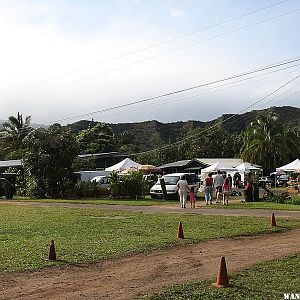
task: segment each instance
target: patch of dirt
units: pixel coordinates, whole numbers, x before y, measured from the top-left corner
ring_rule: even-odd
[[[291,254],[300,253],[300,229],[285,232],[249,237],[242,237],[227,239],[221,239],[185,246],[174,247],[166,250],[140,254],[117,259],[105,260],[90,264],[80,264],[67,267],[49,268],[33,272],[19,273],[4,275],[0,275],[0,299],[23,299],[85,299],[111,299],[115,300],[122,299],[135,299],[144,294],[157,292],[170,285],[216,277],[219,266],[221,256],[225,256],[229,275],[233,271],[240,270],[253,264],[278,258]]]

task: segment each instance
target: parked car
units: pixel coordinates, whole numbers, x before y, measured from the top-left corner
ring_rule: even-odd
[[[105,175],[99,175],[101,176],[96,176],[91,179],[91,180],[89,181],[94,182],[92,181],[97,182],[97,183],[103,191],[105,191],[109,192],[109,176]]]
[[[274,180],[269,176],[263,176],[265,177],[260,177],[259,179],[259,183],[263,185],[274,185]]]
[[[288,185],[289,177],[288,175],[280,175],[279,177],[278,175],[276,182],[277,186],[284,186],[284,187]]]
[[[179,198],[178,194],[178,190],[177,183],[183,175],[186,176],[186,179],[190,188],[195,186],[195,190],[198,190],[199,186],[199,182],[197,182],[197,178],[196,174],[180,173],[171,173],[173,174],[168,174],[163,176],[165,182],[167,193],[169,199],[177,199]],[[162,189],[160,184],[160,180],[158,180],[155,184],[150,190],[150,194],[152,198],[163,198],[163,194]]]

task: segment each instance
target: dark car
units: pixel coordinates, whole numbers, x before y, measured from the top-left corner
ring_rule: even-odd
[[[263,176],[265,177],[260,177],[259,179],[259,183],[262,185],[266,186],[267,185],[274,185],[274,180],[269,176]]]
[[[285,187],[289,184],[287,184],[289,180],[289,176],[287,175],[280,175],[279,177],[278,175],[276,182],[277,186],[281,186]]]

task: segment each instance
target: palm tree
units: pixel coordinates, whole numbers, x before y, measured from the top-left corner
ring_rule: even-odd
[[[244,137],[244,144],[241,150],[241,155],[243,160],[263,166],[266,171],[269,172],[275,169],[279,165],[288,161],[289,159],[289,151],[288,140],[285,134],[285,131],[281,123],[279,122],[278,117],[274,112],[269,111],[258,116],[256,120],[250,123],[245,132]]]
[[[4,137],[8,140],[12,142],[17,150],[21,145],[21,143],[23,139],[31,130],[30,124],[31,120],[31,116],[27,116],[24,122],[23,117],[23,115],[18,112],[17,117],[11,116],[9,117],[8,122],[3,123],[3,127],[5,131],[4,133]]]

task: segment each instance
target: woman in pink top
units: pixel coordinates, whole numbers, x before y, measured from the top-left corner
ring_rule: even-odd
[[[230,182],[228,178],[225,179],[222,189],[223,191],[223,205],[225,205],[225,201],[227,206],[228,204],[229,195],[231,192],[231,187]]]

